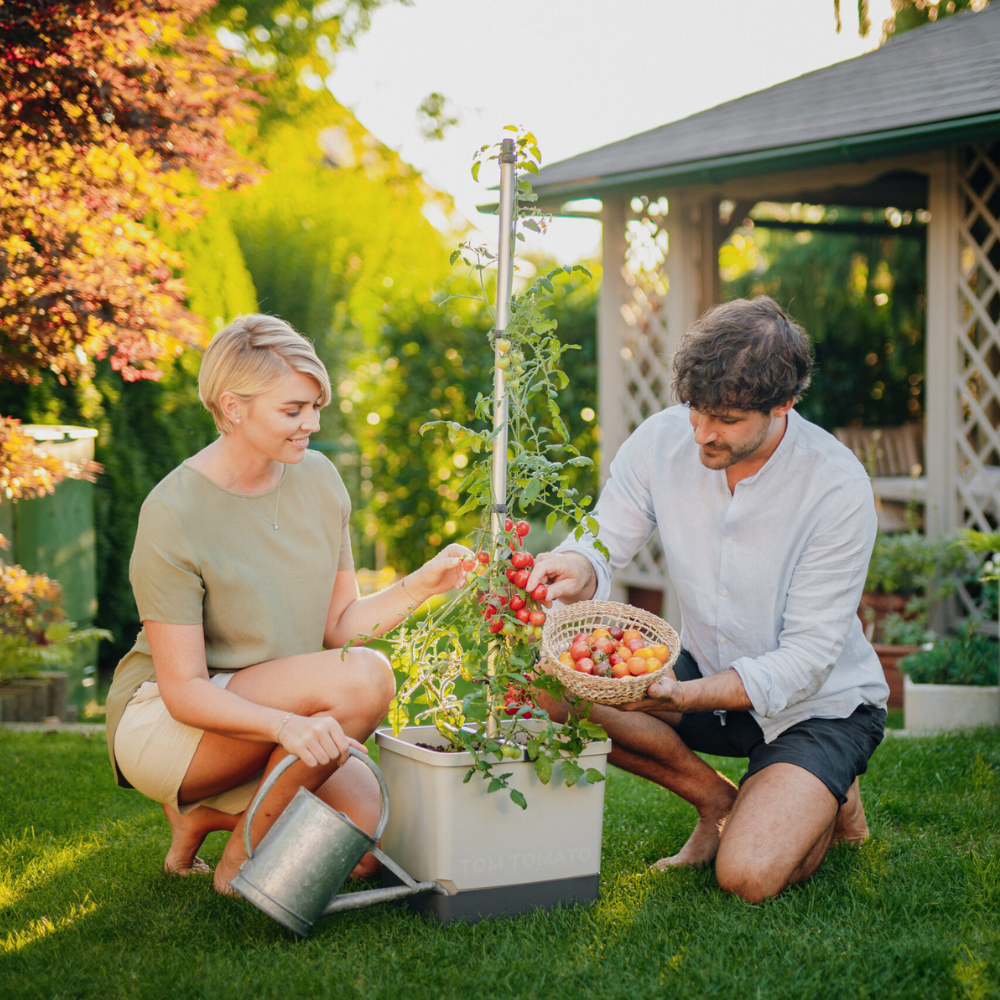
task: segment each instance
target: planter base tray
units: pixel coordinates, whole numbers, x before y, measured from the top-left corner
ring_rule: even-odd
[[[486,918],[524,914],[536,908],[548,911],[558,906],[594,902],[598,897],[599,873],[577,877],[465,890],[447,896],[429,893],[407,897],[398,903],[421,915],[435,919],[442,925],[456,919],[471,924]],[[383,866],[382,873],[382,886],[400,885],[400,880]]]

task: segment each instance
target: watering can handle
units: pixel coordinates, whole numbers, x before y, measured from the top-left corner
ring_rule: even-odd
[[[290,754],[280,762],[268,776],[259,788],[246,812],[244,819],[243,840],[245,853],[248,859],[253,857],[251,838],[252,823],[257,810],[264,799],[284,772],[300,759],[296,755]],[[383,832],[389,816],[389,793],[384,777],[375,763],[366,755],[352,747],[349,751],[350,756],[357,758],[367,765],[376,777],[380,791],[380,814],[376,829],[372,839],[377,843]]]

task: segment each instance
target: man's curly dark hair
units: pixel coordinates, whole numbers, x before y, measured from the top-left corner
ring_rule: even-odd
[[[767,412],[791,399],[797,400],[809,385],[813,360],[809,339],[803,330],[768,296],[759,296],[752,299],[740,299],[716,306],[704,313],[683,336],[673,359],[673,388],[678,400],[704,412],[716,413],[731,410]]]

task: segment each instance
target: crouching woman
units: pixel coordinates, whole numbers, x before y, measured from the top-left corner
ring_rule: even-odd
[[[462,546],[452,545],[383,593],[359,598],[348,532],[351,500],[333,463],[307,446],[331,393],[328,375],[310,342],[274,316],[242,316],[218,334],[204,353],[198,388],[221,436],[175,469],[152,490],[142,508],[129,572],[143,629],[118,667],[107,700],[108,745],[117,781],[161,802],[173,836],[163,867],[170,874],[209,870],[196,853],[208,831],[232,830],[214,875],[215,889],[223,893],[243,860],[242,817],[263,777],[290,753],[301,759],[282,775],[254,820],[253,841],[257,842],[301,785],[372,833],[379,811],[379,789],[370,771],[348,751],[362,746],[385,715],[395,690],[392,670],[382,653],[360,646],[343,649],[358,634],[379,634],[399,624],[416,604],[463,582]],[[378,861],[366,854],[355,873],[374,872]]]

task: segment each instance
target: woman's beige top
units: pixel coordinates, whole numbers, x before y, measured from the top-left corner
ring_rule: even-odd
[[[209,675],[323,648],[324,632],[337,571],[353,567],[348,528],[351,505],[345,486],[334,465],[320,453],[307,451],[301,464],[286,465],[281,483],[276,531],[273,526],[278,489],[249,497],[222,488],[185,463],[177,467],[153,489],[142,505],[130,567],[130,577],[140,619],[175,624],[203,624]],[[155,670],[144,628],[129,653],[119,662],[107,700],[108,747],[118,783],[129,788],[114,760],[114,735],[127,702],[142,683],[155,679]]]

